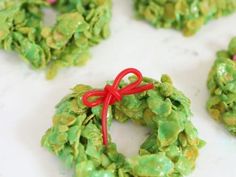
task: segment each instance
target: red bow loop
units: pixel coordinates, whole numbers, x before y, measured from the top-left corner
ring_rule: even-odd
[[[148,84],[140,86],[142,82],[143,78],[141,72],[136,69],[132,68],[128,68],[128,69],[123,70],[115,79],[112,85],[106,85],[103,90],[93,90],[89,91],[83,95],[82,100],[84,104],[85,105],[89,107],[94,107],[102,104],[103,105],[102,114],[102,127],[103,141],[104,145],[108,145],[107,130],[107,114],[109,105],[112,105],[122,100],[123,96],[127,95],[134,94],[149,90],[154,88],[154,84]],[[137,78],[135,82],[131,83],[126,86],[122,88],[119,88],[119,85],[123,78],[129,74],[134,74]],[[94,98],[94,101],[89,101],[89,98]]]
[[[84,94],[82,98],[83,104],[90,108],[93,107],[97,106],[103,103],[104,102],[105,94],[104,96],[104,91],[98,90],[92,90],[94,91],[90,91]],[[94,98],[95,96],[96,100],[92,101],[89,101],[89,98]]]
[[[48,0],[46,1],[50,4],[54,4],[58,1],[56,0]]]
[[[232,58],[235,62],[236,60],[236,54],[235,55],[234,54]]]

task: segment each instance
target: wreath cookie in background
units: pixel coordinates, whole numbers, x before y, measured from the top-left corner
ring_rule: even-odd
[[[75,177],[141,177],[145,176],[152,177],[181,177],[187,175],[193,171],[200,147],[205,143],[198,138],[198,134],[190,119],[191,114],[190,105],[190,100],[181,92],[174,87],[170,78],[166,75],[162,75],[161,82],[146,77],[142,78],[141,73],[134,69],[126,69],[118,75],[114,82],[107,82],[112,84],[105,87],[104,91],[100,90],[93,90],[92,86],[84,85],[77,85],[72,89],[72,93],[65,97],[56,107],[56,112],[53,118],[53,125],[42,138],[42,145],[61,159],[70,167],[75,168]],[[140,147],[138,155],[132,158],[127,158],[117,150],[116,145],[112,140],[111,136],[107,134],[106,126],[110,127],[114,120],[123,123],[130,121],[149,128],[150,132],[146,139]],[[130,76],[128,82],[121,79],[126,75],[132,73],[137,76]],[[132,139],[129,144],[132,145]]]
[[[49,79],[53,78],[61,67],[84,65],[89,57],[89,48],[97,44],[102,40],[109,36],[109,23],[111,19],[111,0],[82,0],[78,1],[74,0],[48,0],[48,2],[45,0],[5,0],[0,3],[0,48],[5,50],[16,51],[32,68],[37,69],[48,68],[48,77]],[[54,8],[58,13],[57,19],[55,25],[51,27],[45,26],[43,22],[44,15],[42,11],[45,8]]]
[[[236,9],[236,0],[173,0],[134,0],[134,4],[137,17],[141,19],[145,19],[154,26],[158,28],[162,27],[165,28],[173,28],[182,31],[185,36],[193,35],[206,23],[210,20],[219,18],[219,17],[227,15],[233,13]]]
[[[217,120],[223,123],[229,132],[236,136],[236,36],[231,41],[229,45],[227,50],[223,50],[218,52],[215,62],[210,72],[208,77],[208,81],[207,85],[210,93],[210,97],[207,104],[207,108],[212,117]]]

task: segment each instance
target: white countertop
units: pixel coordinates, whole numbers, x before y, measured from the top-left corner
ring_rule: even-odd
[[[31,70],[16,54],[0,51],[0,169],[0,177],[15,177],[19,176],[30,177],[72,177],[70,170],[65,169],[64,165],[53,155],[46,150],[40,147],[40,140],[46,129],[51,126],[51,118],[54,112],[54,107],[60,100],[64,96],[71,91],[69,89],[79,83],[89,84],[98,87],[102,87],[105,81],[113,79],[122,69],[129,67],[135,67],[142,71],[144,75],[158,79],[160,79],[161,74],[166,73],[172,77],[176,87],[184,92],[192,101],[192,111],[194,114],[192,120],[199,131],[200,137],[208,143],[201,151],[200,156],[197,162],[196,170],[189,177],[236,177],[236,171],[235,165],[236,161],[236,137],[231,136],[222,126],[210,118],[205,109],[206,101],[208,97],[208,93],[206,87],[206,81],[209,70],[215,58],[215,51],[226,48],[229,41],[236,33],[236,15],[234,15],[211,22],[202,28],[194,37],[188,38],[183,37],[181,33],[173,30],[156,30],[142,21],[136,21],[133,17],[131,1],[123,0],[113,0],[113,5],[112,34],[110,38],[92,49],[92,58],[85,67],[64,69],[59,74],[53,81],[49,81],[45,80],[43,71],[36,72]],[[120,125],[114,122],[111,129],[113,139],[118,145],[120,151],[127,155],[131,156],[137,153],[138,146],[143,140],[145,133],[145,129],[132,125]]]

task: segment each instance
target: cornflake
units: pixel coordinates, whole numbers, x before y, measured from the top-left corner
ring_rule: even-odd
[[[163,27],[164,28],[173,28],[182,31],[185,36],[190,36],[195,34],[204,24],[213,19],[216,19],[222,16],[228,15],[232,13],[236,10],[236,0],[134,0],[134,6],[136,14],[138,18],[147,20],[152,25],[157,28]]]
[[[229,132],[236,136],[236,65],[235,61],[236,53],[236,36],[230,42],[227,50],[223,50],[218,52],[215,62],[209,74],[207,84],[210,95],[209,99],[207,103],[207,108],[212,117],[217,120],[223,123]]]
[[[175,177],[180,177],[190,174],[194,168],[196,160],[199,152],[199,148],[203,146],[204,142],[198,138],[198,134],[196,129],[191,122],[189,117],[191,116],[190,105],[190,100],[184,94],[173,87],[171,80],[167,75],[163,75],[160,83],[150,78],[143,78],[142,85],[150,83],[154,84],[154,89],[137,94],[123,97],[122,101],[115,103],[115,105],[109,107],[108,114],[108,126],[110,126],[113,120],[124,123],[130,120],[142,126],[146,126],[150,128],[150,132],[147,138],[140,147],[138,155],[132,158],[127,158],[122,154],[117,151],[116,144],[112,142],[110,134],[107,147],[103,145],[101,129],[101,106],[90,108],[86,107],[82,102],[82,98],[85,93],[93,88],[86,85],[77,85],[72,91],[72,93],[65,97],[56,107],[56,112],[53,118],[53,125],[42,138],[42,145],[61,159],[70,167],[75,167],[75,177],[140,177],[147,176],[158,177],[162,176]],[[122,88],[133,82],[136,77],[130,77],[128,82],[122,81],[118,87]]]
[[[63,67],[76,66],[84,65],[89,57],[89,48],[97,44],[102,40],[109,36],[109,23],[111,19],[111,0],[83,0],[79,1],[71,0],[57,0],[56,4],[52,5],[48,4],[46,0],[5,0],[0,3],[0,49],[16,51],[32,68],[37,69],[48,68],[48,72],[47,76],[49,80],[54,77],[59,69]],[[49,6],[59,12],[56,23],[53,27],[46,26],[42,23],[43,17],[42,9]]]

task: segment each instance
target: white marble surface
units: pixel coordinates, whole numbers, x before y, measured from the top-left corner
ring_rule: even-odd
[[[206,88],[206,80],[208,72],[214,60],[215,51],[226,47],[231,37],[236,34],[236,15],[230,16],[210,23],[204,27],[195,37],[189,38],[185,38],[178,32],[171,30],[156,30],[143,22],[134,20],[133,15],[131,1],[123,0],[113,0],[112,36],[100,45],[92,49],[92,58],[86,67],[65,69],[59,73],[58,77],[52,81],[46,81],[44,77],[44,72],[36,72],[32,70],[21,61],[18,56],[12,53],[0,52],[0,117],[1,121],[0,126],[0,177],[14,177],[18,176],[31,177],[70,177],[70,170],[65,169],[59,160],[44,149],[40,147],[40,139],[46,129],[51,126],[51,117],[54,112],[54,106],[75,84],[80,83],[90,84],[98,87],[102,86],[105,81],[113,78],[118,72],[127,67],[135,67],[141,70],[143,74],[154,78],[159,79],[162,73],[168,73],[173,79],[175,85],[185,93],[192,101],[192,110],[194,114],[192,120],[199,131],[200,137],[207,141],[207,145],[202,150],[198,160],[196,169],[189,177],[206,177],[210,176],[219,177],[236,177],[236,171],[235,165],[236,161],[236,139],[227,133],[222,126],[212,120],[208,115],[205,109],[206,100],[208,96]],[[145,136],[145,129],[131,125],[130,127],[126,125],[122,126],[114,123],[111,130],[114,141],[118,143],[120,151],[130,156],[135,155],[138,148]]]

